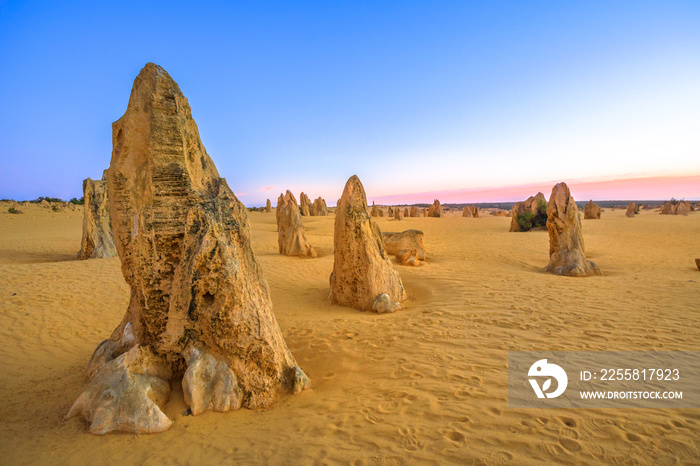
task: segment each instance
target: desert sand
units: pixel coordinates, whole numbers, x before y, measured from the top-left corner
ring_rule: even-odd
[[[166,432],[153,435],[113,434],[98,437],[88,433],[84,420],[63,418],[84,387],[85,367],[96,345],[111,334],[126,310],[130,293],[121,275],[119,257],[78,261],[83,212],[54,212],[34,204],[22,208],[24,215],[0,214],[0,358],[3,362],[0,377],[0,462],[4,464],[62,464],[323,463],[362,464],[463,463],[502,464],[695,463],[700,457],[700,412],[696,410],[624,409],[509,409],[507,403],[507,350],[700,350],[700,276],[693,259],[700,256],[700,213],[672,217],[644,210],[630,222],[623,210],[605,211],[600,220],[582,220],[587,257],[599,265],[604,277],[572,278],[541,273],[548,260],[548,232],[508,233],[511,218],[487,216],[477,219],[449,216],[442,218],[373,218],[383,231],[422,230],[427,258],[422,267],[397,267],[409,296],[404,310],[382,316],[329,303],[328,279],[333,267],[333,217],[304,217],[305,233],[320,257],[312,261],[278,254],[275,214],[251,212],[254,249],[271,289],[274,311],[290,349],[313,382],[313,390],[284,397],[268,410],[188,415],[178,385],[164,412],[176,423]]]

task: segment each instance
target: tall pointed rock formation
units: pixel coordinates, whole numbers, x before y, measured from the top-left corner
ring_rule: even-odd
[[[187,100],[165,69],[149,62],[135,80],[126,113],[113,124],[113,153],[107,179],[113,230],[125,280],[132,290],[126,315],[110,337],[98,346],[88,366],[89,385],[72,407],[68,416],[81,415],[89,421],[91,433],[102,434],[110,431],[157,432],[167,429],[172,423],[161,410],[169,395],[171,382],[182,383],[185,402],[195,415],[205,410],[226,411],[240,407],[259,408],[271,405],[282,392],[298,392],[309,384],[286,345],[272,310],[269,288],[251,247],[251,234],[246,210],[220,175],[203,146]]]
[[[544,271],[559,275],[578,276],[603,275],[595,263],[586,259],[584,252],[584,245],[578,209],[567,185],[562,182],[554,186],[547,207],[547,226],[549,234],[550,246],[549,250],[550,261]]]
[[[354,175],[347,182],[336,210],[334,233],[334,266],[330,284],[332,302],[362,310],[381,312],[391,312],[401,308],[401,302],[407,298],[399,274],[392,265],[384,246],[380,229],[371,219],[364,189],[358,177]]]

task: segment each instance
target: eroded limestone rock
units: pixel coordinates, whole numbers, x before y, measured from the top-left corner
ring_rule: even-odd
[[[304,192],[301,192],[299,202],[299,206],[300,212],[302,216],[310,216],[312,207],[313,206],[308,197]]]
[[[325,200],[319,196],[312,205],[311,212],[311,216],[328,216],[328,211],[327,206]]]
[[[271,203],[270,199],[267,199],[266,204],[265,211],[266,213],[270,213],[271,211]]]
[[[584,209],[584,219],[601,219],[601,211],[600,207],[591,200],[586,205]]]
[[[631,202],[628,206],[625,215],[630,218],[633,218],[635,214],[637,214],[639,210],[637,206],[634,202]]]
[[[288,189],[286,194],[280,197],[280,201],[277,206],[278,220],[278,241],[279,253],[283,255],[316,258],[317,254],[306,238],[300,212],[293,194]]]
[[[91,424],[91,431],[98,434],[120,429],[132,432],[159,432],[171,424],[160,408],[167,398],[173,376],[190,373],[185,384],[195,411],[206,409],[258,408],[270,406],[281,393],[295,390],[297,364],[286,345],[272,310],[269,289],[252,251],[247,210],[231,191],[202,145],[187,99],[164,69],[149,62],[136,79],[125,115],[113,124],[113,155],[107,178],[112,227],[124,277],[132,292],[126,315],[109,339],[98,346],[87,370],[93,378],[68,415],[83,415]],[[207,367],[215,371],[207,376]],[[192,355],[195,347],[200,357]]]
[[[523,232],[528,231],[534,228],[545,227],[547,219],[547,202],[545,197],[540,191],[534,196],[530,196],[527,200],[516,203],[512,210],[511,219],[510,232]]]
[[[330,295],[332,302],[362,310],[373,310],[374,303],[381,294],[386,293],[392,303],[401,303],[407,298],[399,274],[391,263],[383,243],[380,229],[371,219],[368,209],[365,191],[358,177],[353,175],[346,184],[336,211],[334,234],[334,266],[330,282]]]
[[[472,218],[473,216],[472,210],[470,206],[465,206],[463,209],[462,215],[463,217]]]
[[[395,257],[398,263],[402,265],[411,266],[420,266],[421,262],[419,261],[417,253],[417,249],[405,249],[398,252]]]
[[[103,258],[117,256],[117,251],[114,242],[111,225],[111,217],[109,211],[106,175],[106,170],[101,181],[88,178],[83,181],[84,204],[83,231],[80,250],[78,254],[78,259]]]
[[[443,210],[439,200],[435,199],[433,204],[429,206],[427,216],[430,217],[442,217],[443,215]]]
[[[382,232],[382,238],[385,247],[388,254],[395,255],[399,253],[400,251],[408,249],[415,249],[417,252],[417,258],[424,261],[426,257],[423,242],[424,232],[419,230],[412,229],[401,232]]]
[[[67,416],[69,418],[80,415],[88,421],[90,433],[101,435],[114,431],[141,433],[153,433],[165,431],[172,425],[172,421],[160,410],[170,397],[170,390],[169,380],[172,375],[165,357],[155,355],[149,347],[134,346],[129,350],[103,366],[72,406]]]
[[[558,275],[577,276],[603,275],[596,264],[586,259],[584,252],[584,245],[578,209],[567,185],[562,182],[554,186],[547,208],[547,225],[549,233],[550,246],[549,250],[550,262],[544,270]]]

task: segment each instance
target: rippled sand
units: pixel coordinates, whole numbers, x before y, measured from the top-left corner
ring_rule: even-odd
[[[406,311],[377,316],[328,303],[328,279],[333,263],[333,217],[304,217],[308,238],[321,257],[313,260],[279,256],[274,214],[251,213],[255,251],[271,287],[275,313],[291,350],[314,384],[315,389],[283,398],[270,410],[187,416],[181,392],[177,390],[164,411],[176,422],[168,432],[154,435],[112,434],[102,437],[89,435],[82,420],[63,417],[84,386],[84,368],[97,343],[108,337],[125,312],[129,296],[117,258],[75,261],[81,238],[82,212],[57,212],[31,205],[23,216],[0,213],[0,455],[0,464],[79,464],[308,463],[397,464],[430,463],[692,463],[700,458],[700,410],[531,410],[507,408],[507,350],[700,350],[700,274],[693,262],[700,254],[700,212],[681,218],[645,211],[631,220],[607,208],[600,220],[583,220],[588,259],[596,261],[606,276],[586,278],[557,277],[538,272],[549,261],[547,232],[508,233],[510,217],[376,219],[384,232],[421,228],[429,260],[419,268],[398,267],[410,298]]]

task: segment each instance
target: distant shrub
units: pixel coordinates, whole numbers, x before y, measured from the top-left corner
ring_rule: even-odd
[[[72,204],[80,205],[84,205],[84,197],[82,197],[79,199],[78,199],[74,197],[69,201],[68,202]]]
[[[52,205],[52,211],[56,212],[60,211],[60,209],[58,205]]]
[[[11,207],[9,208],[8,209],[8,213],[13,214],[22,214],[24,213],[20,210],[15,208],[16,207]]]
[[[39,203],[44,200],[50,203],[59,202],[63,202],[63,200],[59,198],[56,198],[46,197],[41,196],[36,199],[28,202],[35,203]]]

